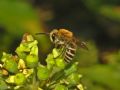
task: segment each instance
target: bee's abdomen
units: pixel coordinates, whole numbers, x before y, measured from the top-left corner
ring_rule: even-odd
[[[75,56],[76,51],[76,47],[68,47],[67,49],[66,47],[65,57],[64,55],[64,60],[69,63],[70,62],[72,61],[74,56]]]

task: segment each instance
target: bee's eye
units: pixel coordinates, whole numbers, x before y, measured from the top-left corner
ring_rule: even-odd
[[[54,43],[55,39],[55,34],[53,34],[52,36],[52,40]]]

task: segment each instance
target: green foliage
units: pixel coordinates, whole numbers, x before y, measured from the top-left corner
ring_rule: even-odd
[[[36,14],[34,9],[29,4],[24,2],[25,1],[19,0],[11,0],[13,1],[9,0],[0,0],[0,21],[1,19],[0,24],[1,24],[5,26],[6,26],[7,30],[7,32],[11,33],[12,35],[12,33],[17,35],[21,35],[21,33],[22,33],[24,29],[22,31],[22,28],[24,28],[23,22],[25,25],[28,21],[35,20],[37,21],[37,14]],[[18,31],[17,32],[16,28],[20,29],[19,33],[17,33]]]
[[[83,87],[81,83],[80,82],[81,74],[77,73],[78,62],[76,62],[69,64],[65,62],[62,56],[59,56],[60,54],[59,50],[55,48],[53,50],[47,57],[45,61],[46,61],[47,65],[42,65],[38,60],[38,47],[37,45],[38,43],[36,39],[35,41],[31,34],[26,33],[23,37],[23,38],[20,44],[17,48],[15,52],[16,52],[16,55],[8,54],[4,52],[2,57],[0,61],[0,80],[1,78],[0,86],[0,90],[13,89],[11,90],[15,89],[20,90],[20,89],[24,90],[28,89],[29,90],[67,90],[79,89],[77,90],[83,90]]]
[[[2,51],[9,51],[13,52],[15,45],[18,45],[18,41],[20,40],[22,34],[26,32],[30,32],[32,34],[36,32],[45,32],[42,30],[44,30],[42,25],[42,21],[39,18],[40,15],[41,17],[41,13],[38,13],[37,8],[36,10],[30,2],[30,0],[0,0],[0,32],[1,30],[0,35],[1,40],[0,49],[0,58],[2,55]],[[43,48],[40,50],[45,52],[48,46],[49,45],[45,45],[45,44],[48,40],[49,43],[48,39],[44,38],[40,39],[40,46]]]
[[[25,75],[22,73],[17,73],[14,78],[14,81],[16,85],[21,85],[25,83],[26,79]]]
[[[93,12],[106,17],[112,20],[119,21],[120,21],[120,11],[119,13],[120,9],[118,4],[119,0],[83,0],[83,1],[87,8],[91,10]]]
[[[103,90],[108,90],[110,87],[110,90],[119,90],[120,88],[119,86],[120,80],[119,74],[120,76],[119,68],[117,66],[105,65],[98,65],[100,64],[96,65],[93,66],[80,69],[80,72],[86,77],[82,78],[84,79],[84,84],[88,86],[86,87],[90,89],[88,90],[100,90],[98,89]]]
[[[120,63],[120,50],[111,52],[109,51],[107,51],[102,53],[102,57],[106,62],[107,60],[107,64],[103,64],[99,63],[99,56],[98,58],[99,54],[98,49],[96,48],[94,43],[92,42],[94,41],[89,41],[88,44],[89,51],[87,52],[83,51],[83,50],[78,52],[76,56],[78,56],[74,59],[80,59],[79,67],[77,71],[81,73],[83,75],[82,79],[82,83],[85,85],[88,90],[119,90],[120,88],[119,84],[120,82],[120,67],[119,69]],[[101,56],[101,53],[100,54]]]

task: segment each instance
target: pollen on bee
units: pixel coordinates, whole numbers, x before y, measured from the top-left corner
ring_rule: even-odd
[[[63,35],[70,38],[73,37],[73,33],[65,29],[59,29],[59,34]]]

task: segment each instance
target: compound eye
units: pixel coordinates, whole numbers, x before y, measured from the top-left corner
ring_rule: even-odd
[[[54,43],[55,39],[55,34],[52,34],[52,40]]]

